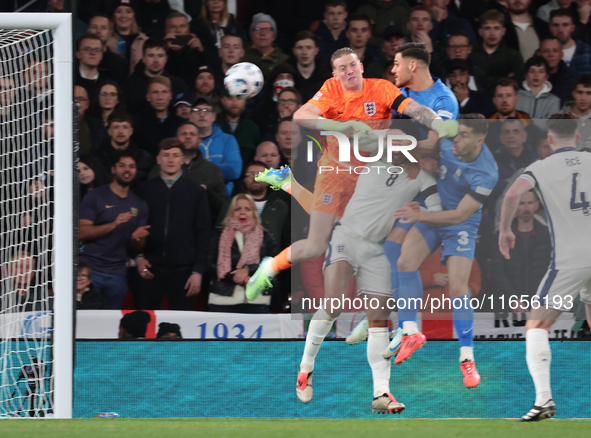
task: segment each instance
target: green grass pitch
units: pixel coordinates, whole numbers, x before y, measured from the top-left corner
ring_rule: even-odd
[[[574,438],[583,437],[588,438],[591,430],[591,420],[547,420],[536,423],[520,423],[515,420],[412,420],[390,417],[381,419],[361,420],[281,419],[277,420],[259,419],[87,419],[65,420],[0,420],[0,429],[2,437],[19,437],[68,438],[72,437],[91,438],[178,438],[191,437],[224,438],[267,437],[296,438],[319,438],[336,437],[341,438],[392,437],[483,438],[517,437],[522,438],[555,438],[559,436]]]

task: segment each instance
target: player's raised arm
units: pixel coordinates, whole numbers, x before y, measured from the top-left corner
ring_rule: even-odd
[[[361,133],[366,134],[370,132],[371,128],[363,122],[352,120],[342,122],[322,117],[320,108],[314,104],[310,103],[306,103],[294,113],[293,119],[301,126],[310,129],[330,131],[337,131],[350,136],[356,133]]]
[[[515,236],[511,229],[511,225],[519,204],[521,195],[535,187],[530,175],[525,174],[516,179],[506,193],[503,201],[500,218],[499,235],[499,248],[501,253],[507,260],[510,259],[510,249],[514,248]]]

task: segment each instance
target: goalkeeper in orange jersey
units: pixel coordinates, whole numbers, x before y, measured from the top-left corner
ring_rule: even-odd
[[[303,127],[339,132],[352,137],[354,133],[369,134],[372,129],[388,129],[392,110],[418,120],[438,132],[440,137],[456,136],[458,123],[453,120],[444,120],[433,111],[404,96],[397,87],[385,79],[363,79],[363,66],[356,53],[351,48],[343,48],[336,51],[331,58],[333,78],[327,80],[315,96],[294,113],[294,120]],[[267,171],[256,179],[287,190],[310,214],[308,238],[294,243],[274,258],[265,258],[247,284],[246,295],[249,300],[253,300],[269,286],[272,278],[295,263],[322,255],[326,250],[334,223],[342,216],[345,208],[354,191],[358,176],[350,167],[363,167],[364,163],[353,157],[347,165],[338,161],[338,143],[336,137],[330,136],[327,142],[328,146],[318,163],[318,168],[324,170],[317,175],[313,194],[304,189],[291,178],[290,170],[286,168],[279,170]]]

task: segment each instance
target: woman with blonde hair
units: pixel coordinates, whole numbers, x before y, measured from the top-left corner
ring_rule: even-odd
[[[247,35],[243,28],[233,15],[228,10],[227,0],[204,0],[200,14],[196,22],[196,29],[199,35],[204,37],[211,44],[215,45],[217,49],[221,48],[221,40],[224,35],[230,34],[238,36],[243,39],[245,46],[248,40]]]
[[[117,0],[112,19],[113,27],[113,32],[106,44],[112,52],[120,55],[128,60],[130,65],[129,74],[133,73],[134,69],[142,56],[143,43],[149,38],[141,30],[136,21],[136,16],[133,4],[130,0]]]
[[[271,234],[264,229],[253,198],[247,194],[239,194],[233,197],[227,212],[222,222],[222,228],[213,236],[210,252],[210,271],[214,279],[213,287],[210,291],[208,305],[210,311],[242,313],[268,313],[270,309],[271,296],[275,288],[271,288],[253,301],[247,301],[245,294],[245,285],[257,269],[264,257],[272,257],[278,253],[278,247]]]

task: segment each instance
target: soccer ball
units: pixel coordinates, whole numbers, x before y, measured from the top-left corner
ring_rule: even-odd
[[[242,62],[234,65],[228,69],[224,79],[224,85],[229,94],[244,99],[252,98],[262,90],[264,82],[264,78],[260,69],[254,64],[246,62]]]

